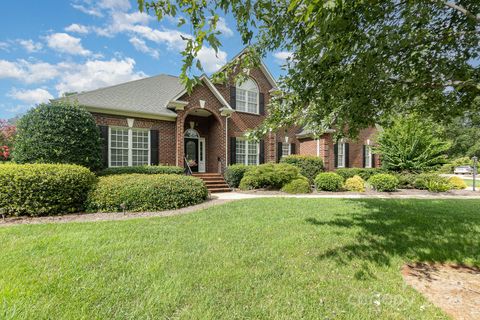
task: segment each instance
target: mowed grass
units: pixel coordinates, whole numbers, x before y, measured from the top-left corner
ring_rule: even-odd
[[[480,200],[408,200],[284,199],[275,198],[239,201],[182,216],[110,222],[28,225],[0,228],[0,319],[301,319],[447,319],[445,315],[418,293],[403,283],[399,268],[406,262],[431,261],[480,265]]]

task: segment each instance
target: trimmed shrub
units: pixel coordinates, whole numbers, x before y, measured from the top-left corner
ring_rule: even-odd
[[[463,179],[459,177],[450,177],[448,180],[449,185],[450,183],[451,189],[459,190],[462,190],[467,188],[467,185]]]
[[[347,179],[344,186],[347,191],[361,192],[365,192],[365,183],[363,179],[359,176],[355,176]]]
[[[289,182],[282,187],[281,191],[292,194],[301,194],[310,193],[311,189],[309,180],[306,177],[300,176]]]
[[[66,102],[48,104],[42,104],[29,111],[18,121],[13,156],[14,161],[18,163],[54,163],[77,164],[96,170],[101,169],[101,141],[100,134],[93,117],[89,112],[82,108],[70,105]]]
[[[393,175],[391,174],[376,174],[369,178],[368,182],[376,191],[385,192],[389,192],[396,191],[398,187],[399,183],[398,179]]]
[[[245,172],[246,172],[252,167],[242,164],[233,164],[235,165],[231,165],[226,168],[224,176],[227,183],[231,188],[238,188],[241,181],[244,176]]]
[[[355,176],[359,176],[365,181],[375,174],[381,173],[385,173],[385,170],[384,170],[380,168],[340,168],[335,170],[335,174],[336,173],[343,177],[344,181]]]
[[[344,180],[341,176],[336,173],[332,172],[327,172],[323,173],[319,173],[315,179],[315,185],[317,190],[328,191],[338,191],[342,189]]]
[[[423,173],[418,175],[415,181],[415,188],[421,190],[429,190],[429,186],[436,188],[436,185],[447,185],[448,183],[448,179],[443,177],[438,174],[434,173]],[[433,181],[434,183],[431,182]]]
[[[395,174],[399,182],[398,188],[401,189],[414,189],[415,187],[415,182],[418,176],[418,174],[406,172],[401,172],[403,173],[399,173]]]
[[[16,164],[5,164],[0,166],[0,208],[4,214],[17,216],[22,215],[37,216],[79,212],[84,209],[84,203],[88,193],[95,183],[96,179],[95,175],[86,168],[77,165],[55,164],[28,164],[24,165]]]
[[[98,174],[101,176],[113,175],[124,174],[183,174],[184,172],[181,167],[173,166],[163,166],[142,166],[120,167],[113,167],[103,170]]]
[[[434,179],[427,181],[427,190],[431,192],[444,192],[449,191],[452,187],[446,178],[440,177],[440,179]]]
[[[317,157],[313,156],[294,155],[290,155],[282,158],[280,162],[283,163],[287,163],[295,166],[300,169],[300,174],[308,179],[311,184],[313,184],[315,178],[319,173],[324,171],[324,167],[323,160]]]
[[[243,190],[260,189],[258,188],[281,189],[286,184],[299,176],[299,169],[292,165],[284,163],[276,164],[272,163],[268,163],[253,167],[245,173],[240,183],[239,188]]]
[[[153,211],[175,209],[200,203],[207,199],[208,193],[207,189],[203,181],[197,178],[180,175],[166,174],[144,175],[146,174],[127,174],[123,175],[115,175],[100,177],[96,188],[90,192],[87,202],[87,208],[89,211],[114,212],[125,210],[133,212],[144,211]]]

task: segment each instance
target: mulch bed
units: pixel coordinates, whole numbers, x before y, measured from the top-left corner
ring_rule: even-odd
[[[455,265],[433,264],[418,263],[404,265],[402,269],[402,274],[406,283],[424,295],[428,300],[441,309],[452,318],[460,320],[476,320],[480,319],[480,269],[464,266]]]

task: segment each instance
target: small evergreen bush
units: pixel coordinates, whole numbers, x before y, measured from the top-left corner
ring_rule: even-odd
[[[324,167],[323,160],[318,157],[313,156],[295,155],[291,155],[282,158],[280,162],[283,163],[287,163],[295,166],[300,169],[300,174],[308,179],[311,184],[313,184],[315,178],[319,173],[324,171]]]
[[[77,165],[55,164],[4,164],[0,166],[0,209],[7,215],[19,216],[20,215],[37,216],[79,212],[84,209],[84,203],[90,190],[94,185],[96,181],[96,177],[89,169]]]
[[[458,190],[462,190],[467,188],[467,185],[463,179],[459,177],[457,177],[453,176],[455,177],[451,177],[447,180],[450,185],[452,189]]]
[[[336,173],[332,172],[327,172],[323,173],[319,173],[315,179],[315,185],[317,190],[328,191],[339,191],[342,189],[344,180],[341,176]]]
[[[448,183],[448,179],[443,177],[438,174],[434,173],[423,173],[418,175],[415,181],[415,188],[421,190],[427,190],[429,189],[429,185],[432,186],[437,185],[435,184],[440,184],[444,185]],[[432,183],[430,182],[434,181],[437,183]]]
[[[125,210],[133,212],[144,211],[153,211],[175,209],[197,204],[207,200],[208,192],[204,182],[198,178],[180,175],[170,174],[156,174],[152,175],[138,174],[125,174],[123,175],[115,175],[100,177],[96,188],[90,192],[87,202],[87,208],[89,211],[114,212]]]
[[[235,165],[231,165],[226,168],[224,176],[227,183],[231,188],[238,188],[241,181],[244,176],[245,172],[247,172],[253,166],[249,166],[242,164],[233,164]]]
[[[299,176],[299,169],[292,165],[285,163],[276,164],[272,163],[268,163],[253,167],[245,173],[240,183],[239,188],[243,190],[247,190],[263,188],[273,189],[277,190],[282,188],[287,183]]]
[[[398,188],[401,189],[414,189],[415,187],[415,182],[417,178],[418,174],[407,172],[401,172],[403,173],[399,173],[395,174],[399,182]]]
[[[341,176],[346,180],[355,176],[359,176],[365,181],[369,179],[372,175],[380,173],[385,173],[385,170],[384,170],[380,168],[340,168],[335,171],[335,172]]]
[[[77,164],[96,170],[102,168],[101,157],[101,140],[99,131],[92,115],[84,109],[79,107],[70,105],[66,102],[48,104],[42,104],[29,111],[18,121],[13,156],[14,161],[18,163],[54,163]]]
[[[300,176],[285,184],[282,188],[281,191],[292,194],[301,194],[310,193],[311,189],[309,180],[306,177]]]
[[[184,172],[181,167],[173,166],[164,166],[158,165],[160,166],[141,166],[119,167],[113,167],[102,170],[99,174],[99,176],[115,175],[122,174],[183,174]]]
[[[391,174],[376,174],[371,177],[368,181],[368,182],[376,191],[385,192],[389,192],[396,191],[398,187],[399,183],[398,179],[393,175]]]
[[[345,186],[344,186],[347,191],[360,192],[365,192],[365,183],[363,179],[359,176],[353,176],[355,177],[348,178],[345,183]]]

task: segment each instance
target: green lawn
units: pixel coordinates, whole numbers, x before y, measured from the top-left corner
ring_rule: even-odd
[[[0,228],[0,319],[243,319],[247,318],[268,319],[446,319],[445,315],[414,290],[404,285],[399,270],[403,263],[411,261],[438,261],[480,265],[480,200],[404,200],[280,199],[276,198],[238,201],[192,214],[172,217],[110,222],[31,225]]]

